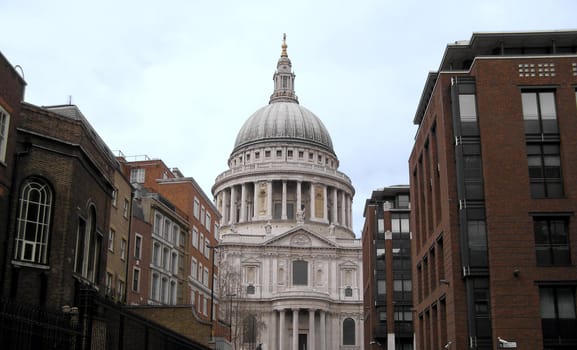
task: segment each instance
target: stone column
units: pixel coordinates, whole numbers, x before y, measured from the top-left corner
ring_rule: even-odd
[[[302,197],[301,199],[302,194],[301,187],[301,181],[297,181],[296,192],[297,202],[296,204],[295,213],[301,210],[302,202]]]
[[[337,188],[333,188],[333,204],[332,217],[332,221],[335,225],[339,224],[338,221],[338,190]]]
[[[230,207],[229,224],[234,224],[236,221],[235,215],[236,211],[236,207],[235,203],[236,199],[235,190],[234,186],[231,186],[230,191],[231,191],[230,196]]]
[[[281,309],[280,311],[279,309],[279,329],[277,341],[278,341],[278,348],[279,350],[283,350],[284,348],[284,343],[283,336],[286,332],[285,323],[285,309]]]
[[[229,203],[228,190],[229,189],[224,189],[222,192],[223,196],[222,207],[222,216],[223,214],[222,223],[223,225],[227,225],[229,222],[229,216],[230,218],[227,208],[227,203]]]
[[[246,185],[244,182],[241,186],[241,211],[239,221],[241,223],[246,221],[247,214],[246,197]]]
[[[292,310],[293,314],[293,335],[292,350],[298,350],[298,336],[299,316],[299,309],[294,309]]]
[[[254,186],[253,205],[253,217],[252,221],[256,221],[256,220],[258,216],[258,182],[254,182]]]
[[[310,194],[309,217],[311,221],[315,219],[315,193],[314,195],[315,189],[315,185],[314,183],[310,183]]]
[[[320,350],[326,350],[326,340],[327,336],[326,331],[326,314],[324,310],[320,310],[319,314],[320,318],[320,331],[319,335],[320,345]]]
[[[287,182],[288,181],[284,180],[282,182],[282,213],[281,218],[282,220],[286,220],[287,218]]]
[[[342,191],[341,196],[341,225],[347,227],[346,216],[346,195],[345,191]]]
[[[309,334],[308,345],[308,349],[315,349],[315,310],[313,309],[309,309]]]
[[[266,215],[268,219],[272,219],[272,191],[273,187],[272,185],[272,181],[267,181],[267,210]]]
[[[352,228],[353,227],[352,218],[352,197],[349,197],[348,202],[348,228]]]
[[[323,221],[326,222],[327,222],[328,218],[328,200],[327,189],[327,185],[323,186],[323,203],[324,201],[323,210]]]

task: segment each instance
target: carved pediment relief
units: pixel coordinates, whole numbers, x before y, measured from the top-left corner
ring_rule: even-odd
[[[278,236],[274,237],[265,243],[265,245],[272,246],[279,246],[301,248],[305,248],[309,247],[314,248],[335,248],[335,243],[327,239],[320,235],[310,231],[302,229],[295,229],[297,230],[292,230]]]
[[[304,247],[311,246],[311,239],[306,234],[302,233],[298,233],[291,237],[290,244],[292,246],[300,246]]]

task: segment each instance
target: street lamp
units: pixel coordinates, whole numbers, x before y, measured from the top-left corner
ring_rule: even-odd
[[[215,249],[218,249],[219,245],[214,245],[206,244],[206,247],[212,250],[212,255],[211,282],[211,304],[210,308],[211,312],[210,313],[211,335],[211,340],[214,341],[214,320],[213,322],[214,316],[214,278],[215,256]]]
[[[225,296],[229,297],[229,339],[232,344],[232,297],[236,297],[236,293],[232,293],[234,294],[228,294]]]

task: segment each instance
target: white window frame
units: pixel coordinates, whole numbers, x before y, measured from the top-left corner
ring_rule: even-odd
[[[121,239],[120,250],[120,258],[122,261],[126,260],[127,244],[127,240],[124,238]]]
[[[140,288],[141,274],[141,269],[137,267],[134,267],[133,270],[132,287],[132,291],[137,293],[140,292]],[[136,283],[136,289],[134,288],[135,286],[135,281]]]
[[[140,260],[142,256],[142,246],[143,236],[137,233],[135,233],[135,237],[134,254],[135,259]]]
[[[130,182],[133,183],[144,183],[145,181],[145,169],[143,168],[132,168],[130,174]]]
[[[116,233],[114,229],[110,228],[109,230],[108,243],[108,249],[110,252],[114,252],[114,247],[115,233]]]

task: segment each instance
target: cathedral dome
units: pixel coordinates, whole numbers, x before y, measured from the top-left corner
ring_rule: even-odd
[[[261,108],[248,118],[240,130],[237,136],[233,153],[240,148],[260,143],[281,141],[300,142],[310,145],[320,147],[334,154],[332,142],[330,135],[326,128],[318,117],[310,111],[296,102],[292,101],[273,101],[268,105]]]

